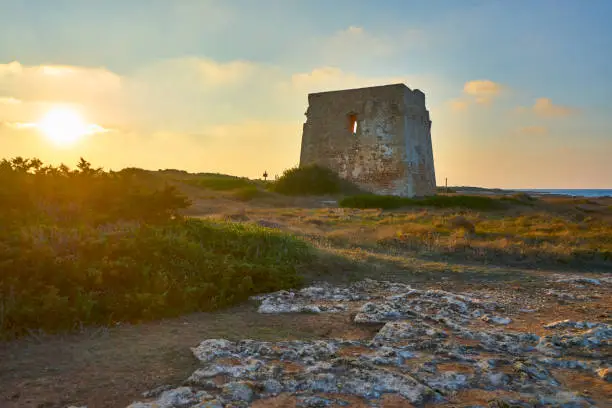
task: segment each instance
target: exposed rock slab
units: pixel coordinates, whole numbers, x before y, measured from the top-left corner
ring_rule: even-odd
[[[348,302],[365,301],[382,296],[381,293],[402,293],[410,290],[409,286],[399,283],[366,279],[345,287],[337,287],[324,283],[314,286],[307,287],[297,291],[288,291],[284,290],[264,295],[251,297],[252,299],[261,302],[258,311],[265,314],[286,313],[336,313],[346,311]]]
[[[548,333],[542,336],[508,330],[511,319],[502,315],[505,305],[469,295],[437,290],[417,290],[406,285],[366,280],[343,288],[323,284],[296,291],[278,292],[258,297],[261,313],[285,313],[302,312],[316,306],[315,313],[355,310],[354,323],[381,324],[373,338],[361,340],[329,339],[325,340],[268,342],[251,340],[206,339],[191,350],[201,365],[182,386],[174,389],[161,388],[154,393],[147,394],[151,400],[132,404],[130,408],[221,407],[248,407],[256,400],[266,400],[281,395],[293,395],[298,407],[348,406],[350,398],[359,398],[364,406],[378,407],[382,398],[393,395],[414,406],[445,401],[459,391],[475,389],[519,393],[525,400],[504,400],[516,406],[582,407],[595,406],[587,396],[567,390],[552,372],[557,369],[575,370],[605,381],[611,381],[609,358],[612,341],[612,327],[605,322],[563,320],[546,324],[543,329]]]

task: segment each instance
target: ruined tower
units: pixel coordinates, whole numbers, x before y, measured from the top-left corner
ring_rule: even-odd
[[[411,90],[404,83],[371,87],[308,94],[307,119],[303,126],[300,166],[316,164],[330,168],[344,178],[373,193],[395,195],[410,197],[436,194],[436,185],[431,136],[431,121],[425,105],[425,94],[417,89]]]

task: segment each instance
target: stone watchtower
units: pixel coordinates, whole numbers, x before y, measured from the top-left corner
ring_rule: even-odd
[[[432,195],[436,193],[436,185],[431,136],[431,121],[425,105],[425,94],[418,89],[412,90],[403,84],[388,85],[308,94],[307,119],[303,126],[300,166],[315,164],[330,168],[346,179],[372,193],[404,196],[408,197]]]

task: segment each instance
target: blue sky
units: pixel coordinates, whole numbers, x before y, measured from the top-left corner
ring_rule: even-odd
[[[402,81],[425,92],[433,123],[432,133],[438,180],[449,177],[449,183],[503,187],[579,188],[612,187],[612,101],[612,2],[603,0],[429,1],[262,0],[190,1],[0,0],[0,141],[4,155],[38,156],[45,160],[74,162],[81,155],[104,167],[139,166],[149,168],[177,167],[195,171],[215,171],[257,177],[266,169],[272,175],[298,163],[301,128],[308,92]],[[37,123],[45,112],[62,104],[78,110],[87,120],[105,129],[70,147],[54,147],[34,128],[17,124]],[[62,72],[43,68],[63,66]]]

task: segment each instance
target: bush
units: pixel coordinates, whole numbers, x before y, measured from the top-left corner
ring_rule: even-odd
[[[203,188],[220,191],[234,190],[253,186],[253,183],[249,179],[225,175],[205,175],[188,181],[191,184]]]
[[[0,225],[17,224],[33,222],[48,224],[77,225],[83,223],[93,225],[124,220],[136,220],[150,222],[164,221],[177,216],[179,211],[191,205],[185,196],[180,195],[173,186],[152,182],[146,174],[136,169],[127,169],[120,172],[105,172],[100,169],[95,169],[82,158],[74,171],[63,165],[57,167],[45,166],[37,159],[24,159],[20,157],[10,160],[0,160]]]
[[[189,220],[183,220],[177,212],[190,203],[171,186],[156,187],[159,183],[150,178],[150,173],[135,169],[126,169],[120,172],[103,172],[81,159],[75,171],[63,166],[45,166],[37,159],[0,160],[0,337],[19,336],[34,328],[49,331],[68,329],[81,324],[109,324],[119,321],[139,321],[199,310],[210,310],[244,300],[251,294],[295,286],[300,282],[295,268],[309,259],[309,249],[302,241],[261,227]]]
[[[0,337],[9,337],[26,333],[30,329],[53,331],[72,328],[80,324],[110,324],[120,321],[136,322],[200,310],[211,310],[247,299],[249,295],[292,287],[301,283],[295,268],[310,259],[309,247],[298,239],[257,226],[228,223],[215,223],[198,220],[182,220],[161,225],[117,224],[96,227],[86,226],[72,227],[38,226],[14,228],[0,231]]]
[[[365,209],[367,208],[396,209],[404,207],[422,206],[426,207],[447,208],[462,208],[476,210],[495,210],[501,207],[499,201],[488,197],[476,196],[435,196],[420,198],[410,198],[395,196],[385,196],[379,195],[367,194],[346,197],[339,202],[340,207],[357,208]]]
[[[250,185],[236,190],[233,194],[233,196],[236,200],[243,201],[249,201],[265,194],[266,193],[261,191],[254,185]]]
[[[297,167],[285,170],[282,176],[272,184],[271,190],[281,194],[290,195],[320,195],[346,193],[355,193],[360,191],[356,186],[349,182],[340,178],[336,173],[327,168],[316,165],[307,165],[309,166]]]

